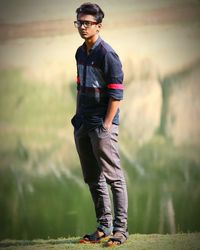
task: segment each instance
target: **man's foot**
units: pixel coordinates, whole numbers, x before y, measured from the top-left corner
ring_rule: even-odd
[[[121,232],[119,231],[115,232],[114,232],[113,236],[109,238],[109,239],[105,245],[107,247],[117,246],[122,244],[123,243],[127,240],[127,236]]]
[[[79,240],[79,243],[85,244],[90,243],[100,243],[105,241],[108,240],[108,239],[110,235],[105,234],[103,230],[99,229],[98,229],[92,234],[88,234],[84,236],[84,237]]]

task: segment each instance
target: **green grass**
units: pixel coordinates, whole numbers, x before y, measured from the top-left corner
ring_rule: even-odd
[[[146,250],[144,249],[153,250],[200,250],[200,233],[193,233],[191,234],[184,234],[164,235],[156,234],[146,235],[138,234],[130,235],[129,239],[122,245],[117,247],[112,247],[111,249],[136,250]],[[41,249],[45,250],[52,249],[56,250],[75,249],[79,250],[86,249],[106,249],[104,243],[98,244],[78,244],[78,238],[62,238],[58,239],[38,240],[26,241],[6,240],[0,241],[0,249],[25,250],[32,250]]]

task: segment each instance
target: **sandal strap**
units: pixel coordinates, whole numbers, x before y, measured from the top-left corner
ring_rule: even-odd
[[[97,240],[96,234],[94,233],[90,234],[87,234],[83,236],[83,239],[90,241],[93,241]]]
[[[115,232],[113,237],[112,237],[108,240],[114,242],[119,242],[119,244],[121,244],[127,240],[127,235],[126,237],[125,233],[121,232]]]
[[[83,238],[84,239],[87,241],[99,241],[105,238],[111,234],[109,234],[107,235],[103,230],[99,229],[96,229],[103,232],[103,235],[99,237],[97,237],[97,231],[93,232],[95,233],[90,234],[86,234]]]
[[[97,230],[99,230],[103,232],[105,236],[105,237],[111,235],[113,228],[111,227],[106,227],[100,224],[97,226]]]

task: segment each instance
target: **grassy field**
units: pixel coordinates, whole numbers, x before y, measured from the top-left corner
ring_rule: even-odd
[[[112,249],[135,250],[142,250],[146,249],[151,250],[200,250],[200,233],[193,233],[191,234],[184,234],[164,235],[154,234],[148,235],[144,235],[140,234],[130,235],[128,241],[121,246],[115,247],[110,248]],[[96,244],[87,244],[83,245],[77,243],[79,238],[62,238],[58,239],[39,240],[27,241],[5,240],[0,242],[0,249],[25,250],[33,250],[40,249],[47,250],[51,249],[58,250],[70,249],[70,250],[74,249],[78,250],[87,249],[106,249],[104,245],[106,243]]]

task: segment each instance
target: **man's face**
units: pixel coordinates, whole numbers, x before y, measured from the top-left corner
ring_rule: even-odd
[[[101,24],[97,24],[95,19],[94,16],[91,15],[79,14],[77,20],[77,21],[84,22],[85,20],[85,23],[81,24],[79,28],[78,26],[78,30],[80,35],[83,39],[89,39],[94,36],[98,33],[101,27]]]

